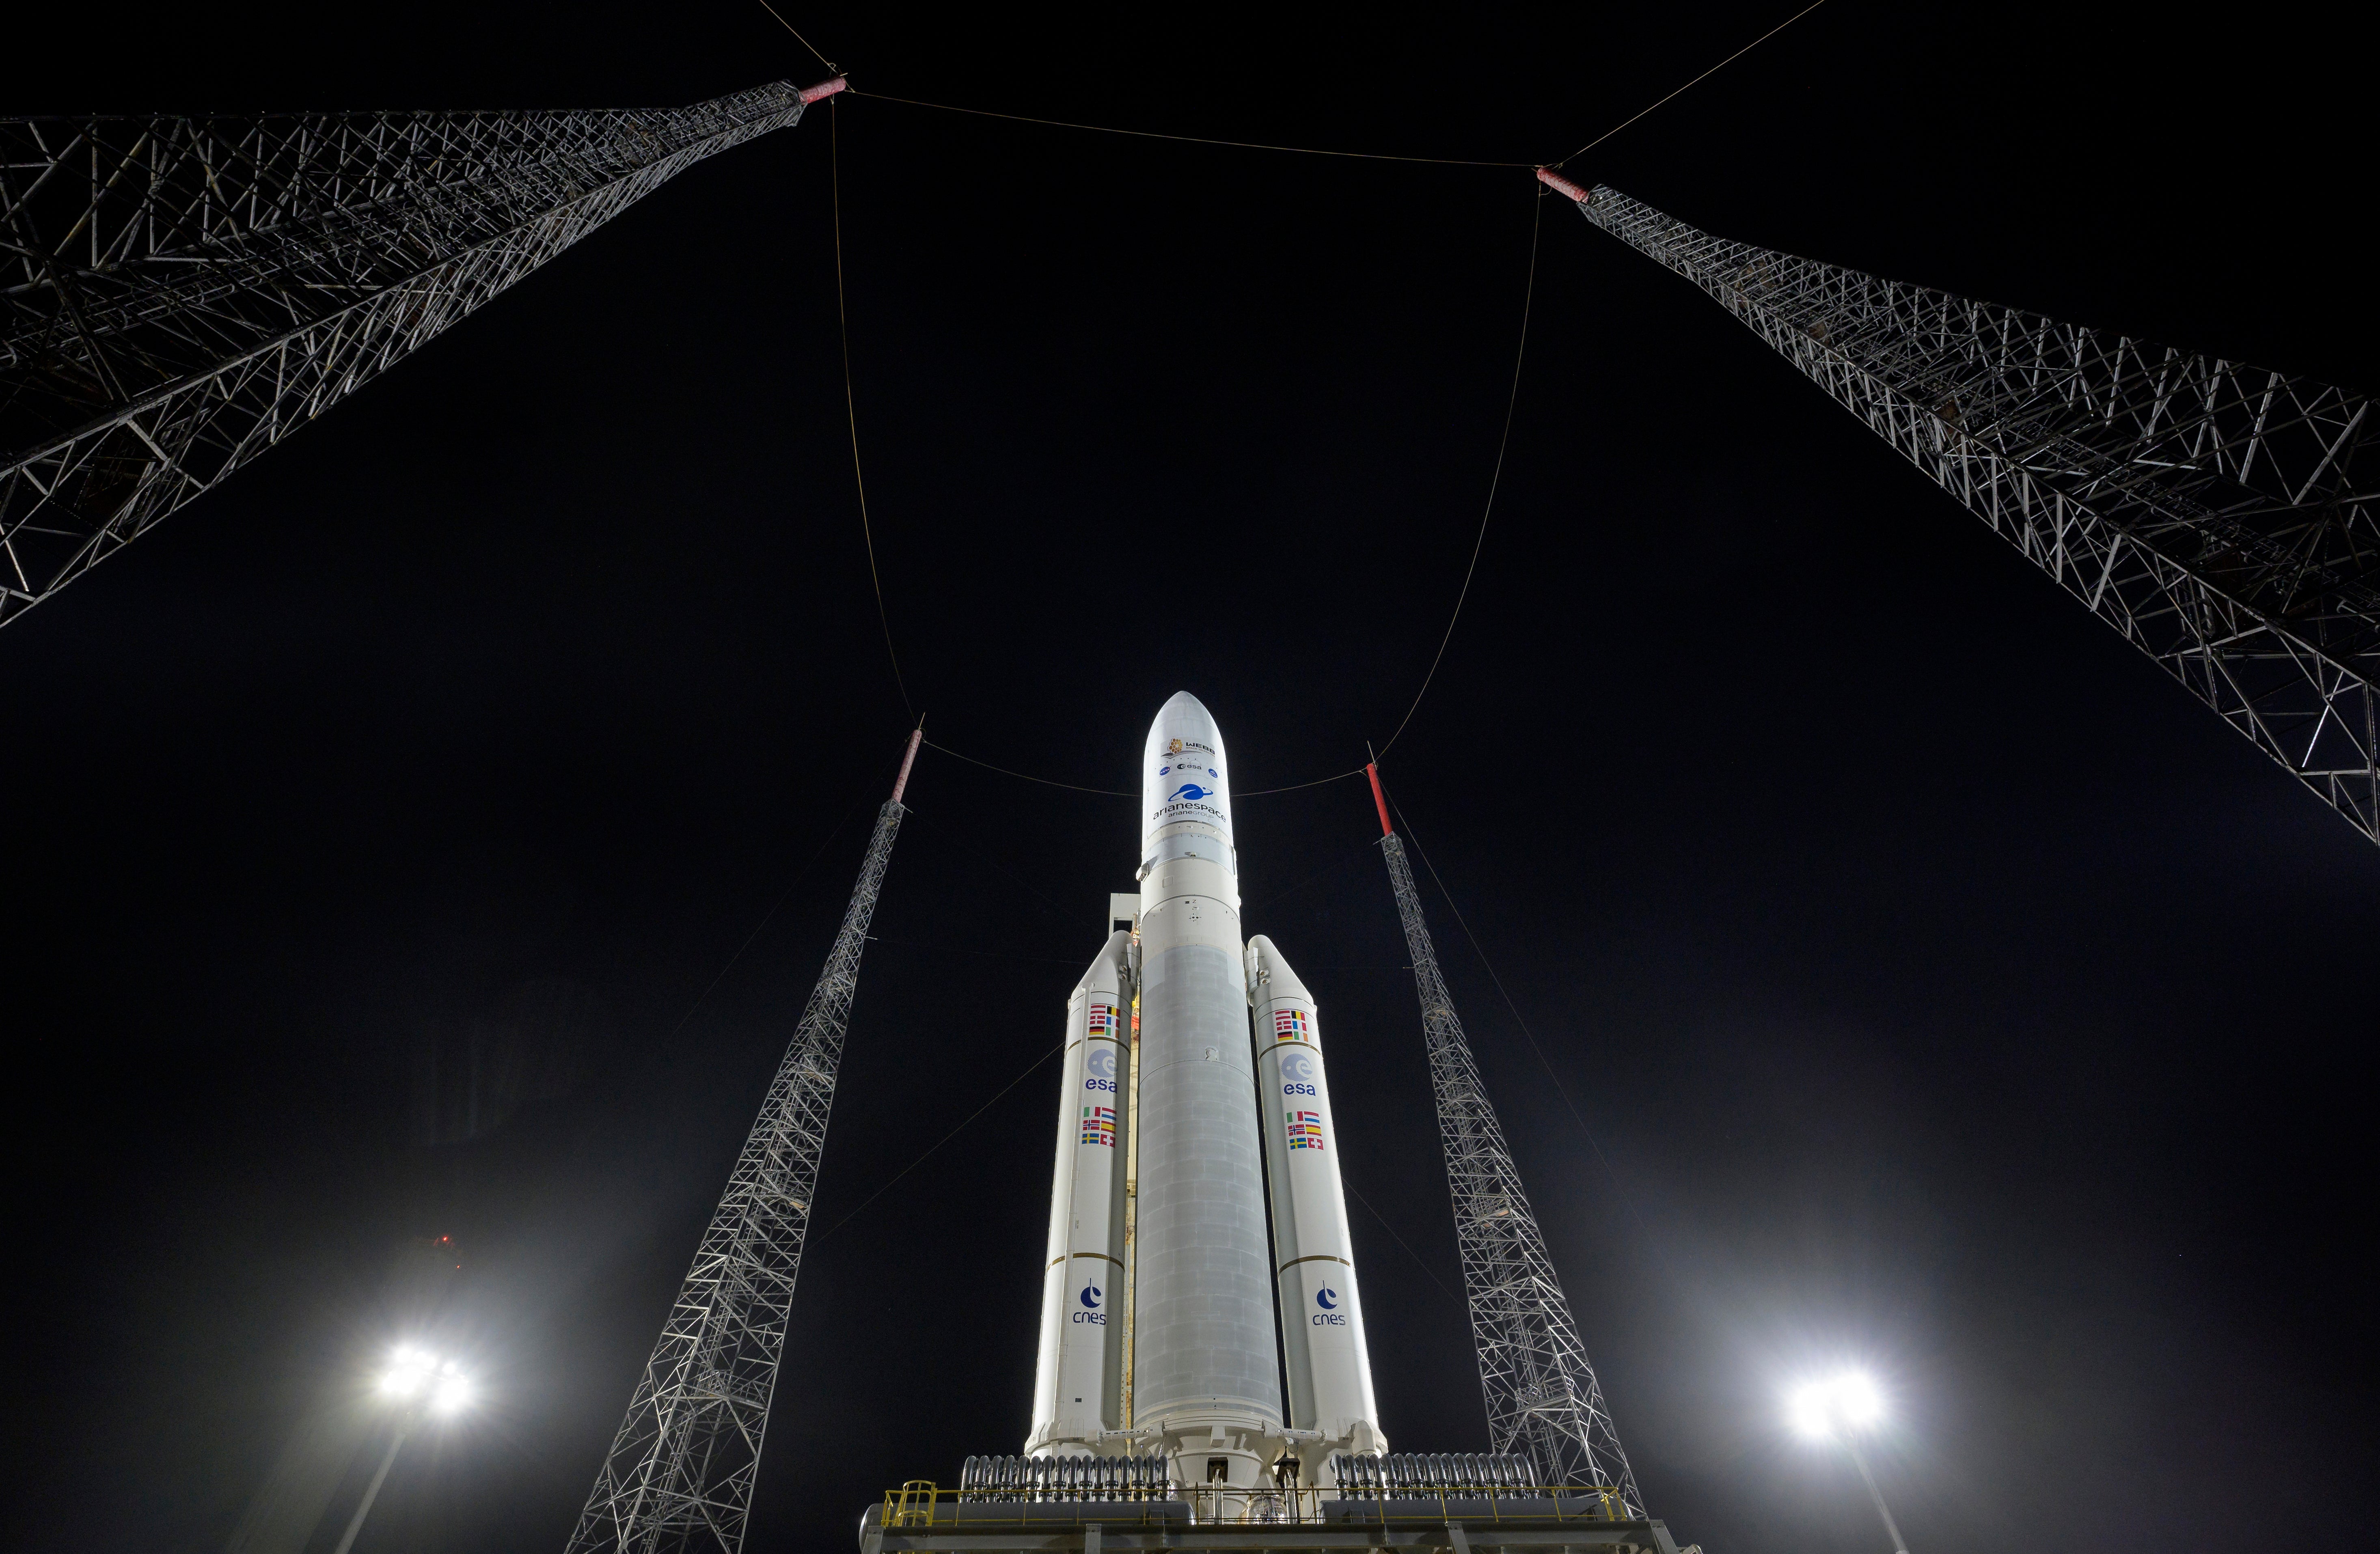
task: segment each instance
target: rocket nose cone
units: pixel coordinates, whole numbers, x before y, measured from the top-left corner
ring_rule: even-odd
[[[1146,849],[1155,844],[1159,831],[1187,824],[1207,828],[1224,844],[1226,865],[1232,832],[1229,764],[1220,733],[1211,713],[1196,697],[1184,690],[1168,698],[1151,725],[1145,749],[1142,793],[1146,819],[1144,837],[1144,875],[1150,857]],[[1184,841],[1182,856],[1193,856],[1197,848]]]
[[[1198,698],[1187,691],[1175,693],[1160,709],[1149,728],[1146,749],[1150,756],[1166,757],[1194,750],[1220,757],[1223,745],[1215,718]]]
[[[1152,723],[1151,734],[1155,735],[1171,724],[1177,728],[1184,724],[1202,724],[1210,731],[1215,725],[1210,712],[1196,696],[1186,690],[1176,692],[1160,709]]]

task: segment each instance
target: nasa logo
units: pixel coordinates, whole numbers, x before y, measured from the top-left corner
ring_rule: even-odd
[[[1160,766],[1158,775],[1161,777],[1170,773],[1172,769],[1169,766]]]
[[[1169,796],[1169,802],[1194,801],[1212,796],[1214,790],[1204,788],[1195,783],[1185,783]]]

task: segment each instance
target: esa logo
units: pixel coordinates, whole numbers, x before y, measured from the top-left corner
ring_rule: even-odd
[[[1314,1060],[1305,1052],[1293,1050],[1282,1056],[1281,1070],[1283,1080],[1282,1094],[1294,1096],[1316,1096],[1318,1092],[1315,1083],[1317,1069]]]
[[[1317,1291],[1316,1303],[1321,1309],[1312,1316],[1312,1326],[1346,1326],[1346,1317],[1338,1309],[1339,1298],[1337,1292],[1326,1286]]]
[[[1114,1093],[1117,1087],[1115,1078],[1117,1061],[1114,1051],[1103,1044],[1089,1054],[1086,1062],[1087,1076],[1084,1084],[1087,1090]]]
[[[1087,1285],[1080,1291],[1078,1298],[1083,1308],[1073,1313],[1072,1319],[1075,1324],[1106,1325],[1106,1314],[1099,1308],[1103,1301],[1103,1291],[1097,1285]]]

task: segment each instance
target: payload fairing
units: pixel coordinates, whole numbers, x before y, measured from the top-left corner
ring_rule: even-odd
[[[1113,933],[1070,998],[1032,1426],[1027,1454],[1164,1457],[1173,1483],[1243,1489],[1326,1483],[1331,1455],[1382,1451],[1315,1000],[1266,937],[1243,941],[1227,753],[1210,713],[1185,691],[1160,710],[1145,744],[1137,930]]]

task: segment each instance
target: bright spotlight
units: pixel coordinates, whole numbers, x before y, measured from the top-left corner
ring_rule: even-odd
[[[389,1369],[381,1377],[380,1387],[382,1391],[394,1397],[409,1398],[421,1393],[431,1380],[436,1370],[436,1364],[431,1356],[410,1348],[399,1348],[393,1354]]]
[[[1864,1427],[1876,1422],[1883,1414],[1882,1398],[1873,1380],[1862,1372],[1847,1372],[1827,1380],[1807,1383],[1796,1389],[1789,1399],[1789,1415],[1795,1430],[1813,1439],[1833,1437],[1848,1428]]]
[[[469,1381],[450,1365],[446,1369],[448,1373],[440,1377],[431,1393],[430,1405],[432,1411],[441,1414],[451,1415],[468,1406],[473,1400],[474,1390]]]

